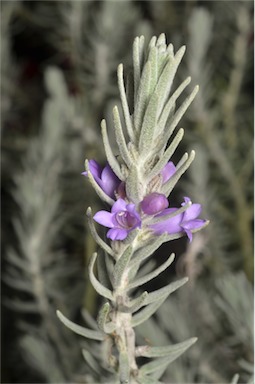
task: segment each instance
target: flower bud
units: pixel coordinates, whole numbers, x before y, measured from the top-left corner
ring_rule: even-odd
[[[141,203],[141,208],[143,212],[149,215],[153,215],[158,213],[162,211],[166,208],[168,207],[168,201],[165,195],[155,192],[154,192],[144,197]]]

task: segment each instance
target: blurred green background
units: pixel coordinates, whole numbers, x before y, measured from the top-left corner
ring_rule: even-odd
[[[63,327],[56,318],[55,311],[57,307],[74,321],[81,323],[97,313],[98,299],[87,279],[86,264],[95,247],[87,227],[85,213],[89,205],[95,211],[102,206],[86,179],[80,175],[84,168],[84,160],[94,158],[103,164],[105,160],[100,135],[100,121],[104,116],[110,123],[112,106],[119,103],[116,75],[117,65],[122,61],[127,74],[132,64],[132,45],[135,37],[143,34],[148,42],[151,36],[164,32],[177,51],[183,43],[188,48],[174,83],[174,88],[188,76],[192,76],[192,85],[200,84],[200,92],[181,123],[185,130],[185,137],[173,160],[177,162],[185,150],[196,149],[196,159],[171,196],[170,205],[180,204],[184,195],[203,205],[203,217],[212,221],[205,230],[196,234],[191,245],[184,238],[166,245],[154,257],[160,264],[172,251],[176,252],[176,262],[171,271],[155,283],[159,285],[178,276],[190,276],[189,283],[169,299],[151,322],[138,331],[138,339],[149,339],[152,344],[178,342],[196,335],[200,340],[191,350],[169,367],[164,379],[166,383],[228,383],[236,372],[240,374],[240,382],[251,383],[253,368],[253,98],[253,1],[101,1],[1,1],[1,123],[2,260],[2,346],[1,383],[90,383],[100,381],[84,361],[80,351],[85,342]]]

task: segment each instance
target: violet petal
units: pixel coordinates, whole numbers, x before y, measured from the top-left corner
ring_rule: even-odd
[[[100,210],[102,211],[98,211],[94,216],[93,219],[100,224],[109,228],[113,228],[114,227],[113,218],[114,214],[111,213],[107,211],[103,210]]]
[[[150,228],[152,228],[156,234],[162,234],[166,232],[169,234],[177,233],[182,231],[181,223],[183,215],[181,214],[179,214],[167,220],[154,224],[150,225]],[[168,209],[167,209],[164,211],[162,212],[168,211]],[[167,214],[170,213],[172,212],[168,212]],[[163,216],[162,214],[159,216]]]
[[[201,213],[202,209],[202,208],[200,204],[193,204],[184,212],[183,221],[188,221],[196,219]]]
[[[96,161],[92,159],[93,160],[89,160],[89,169],[94,178],[98,178],[100,179],[102,171],[102,168]]]
[[[127,237],[128,233],[128,231],[124,229],[114,228],[113,228],[108,231],[106,236],[112,240],[123,240]]]
[[[116,213],[120,211],[126,211],[126,206],[127,206],[126,202],[122,199],[118,199],[114,204],[112,207],[112,213]]]

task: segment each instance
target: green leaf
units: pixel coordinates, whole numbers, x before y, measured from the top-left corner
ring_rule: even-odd
[[[151,64],[151,75],[150,88],[149,93],[152,94],[154,90],[157,83],[158,77],[158,48],[156,47],[151,47],[148,58],[148,62],[149,60]]]
[[[150,62],[147,62],[144,67],[143,70],[140,82],[138,91],[137,98],[135,101],[134,118],[134,127],[136,132],[140,132],[142,124],[145,111],[148,103],[150,86],[151,72],[151,66]]]
[[[140,201],[140,176],[136,167],[137,166],[133,166],[130,170],[129,174],[126,181],[126,189],[127,195],[131,201],[138,204]]]
[[[92,356],[90,352],[85,349],[82,349],[82,353],[84,358],[86,362],[92,370],[98,374],[100,373],[100,366],[93,356]]]
[[[159,300],[159,298],[166,295],[168,296],[179,288],[183,285],[188,281],[188,278],[186,277],[171,283],[164,287],[154,291],[148,294],[147,299],[146,297],[145,304],[147,305]]]
[[[138,382],[140,384],[165,384],[159,381],[155,381],[155,378],[150,377],[146,375],[140,375],[139,373]]]
[[[167,367],[168,365],[176,359],[188,349],[197,339],[195,338],[191,338],[193,339],[190,339],[185,342],[177,344],[176,349],[171,350],[170,348],[166,357],[158,358],[154,359],[153,361],[143,365],[140,369],[141,374],[147,374],[152,373]],[[159,349],[158,348],[158,352],[156,347],[154,347],[154,353],[159,353]],[[160,348],[166,348],[165,350],[166,352],[168,347],[157,347]],[[162,370],[161,372],[161,376],[163,374]]]
[[[180,178],[183,174],[189,167],[193,161],[195,157],[195,151],[192,150],[186,161],[181,166],[179,169],[177,169],[173,176],[164,184],[162,188],[162,192],[167,196],[169,196],[169,195]]]
[[[130,263],[130,268],[132,268],[146,259],[152,255],[160,246],[164,241],[166,238],[166,234],[162,234],[162,235],[155,237],[154,237],[148,241],[146,245],[145,243],[141,248],[134,252],[134,255]]]
[[[8,251],[8,257],[7,261],[11,264],[20,269],[26,272],[28,272],[31,268],[30,264],[24,258],[24,260],[17,256],[16,252],[11,249],[9,250]]]
[[[110,265],[110,261],[109,259],[113,260],[111,256],[108,256],[108,254],[104,254],[103,256],[102,254],[98,257],[97,258],[97,268],[98,280],[99,280],[101,284],[110,289],[111,289],[112,285],[111,276],[108,271],[110,268],[109,263]],[[107,263],[106,261],[107,259]]]
[[[113,251],[108,244],[104,242],[102,238],[98,235],[92,216],[92,212],[91,207],[88,207],[86,214],[88,218],[88,222],[91,233],[94,239],[98,245],[110,255],[113,256]]]
[[[156,44],[157,47],[164,46],[164,50],[166,50],[166,37],[164,33],[161,33],[158,38]]]
[[[231,384],[237,384],[239,379],[239,375],[237,374],[235,374],[231,381]]]
[[[10,308],[13,310],[24,313],[34,313],[38,314],[39,312],[39,308],[37,302],[25,302],[22,300],[14,299],[10,299],[4,298],[3,300],[3,304],[9,308]]]
[[[105,339],[105,335],[98,331],[91,330],[87,328],[80,326],[74,323],[68,319],[58,310],[57,309],[56,313],[61,322],[68,328],[77,334],[90,339],[102,341]]]
[[[168,127],[165,130],[165,135],[164,142],[167,143],[172,133],[182,117],[188,108],[191,103],[194,99],[199,89],[199,88],[197,85],[193,90],[192,92],[185,100],[181,105],[172,118],[170,122]]]
[[[147,306],[141,310],[136,314],[133,317],[131,323],[132,326],[135,327],[141,324],[151,317],[157,310],[166,299],[168,295],[166,295],[162,297],[157,301]]]
[[[137,347],[136,352],[136,356],[139,357],[139,356],[151,358],[156,357],[162,357],[169,356],[176,358],[177,355],[177,357],[184,352],[192,345],[197,341],[197,338],[192,338],[183,342],[168,346],[157,347],[145,346]]]
[[[97,322],[100,330],[101,329],[104,332],[108,334],[112,333],[116,328],[116,325],[110,321],[109,322],[109,317],[110,307],[111,309],[109,302],[106,302],[101,308],[98,314]]]
[[[149,292],[145,291],[140,296],[133,300],[126,306],[123,308],[123,312],[133,313],[137,311],[143,306],[145,305],[145,301],[148,295],[148,293]]]
[[[118,109],[116,105],[113,109],[113,114],[114,128],[116,140],[117,143],[119,148],[120,154],[129,169],[132,166],[133,162],[132,157],[131,159],[130,153],[127,147],[125,137],[123,131]]]
[[[128,354],[125,352],[120,352],[119,359],[119,376],[120,384],[127,384],[131,381],[129,381],[130,377],[130,368]]]
[[[144,36],[140,36],[135,38],[133,46],[133,62],[134,82],[134,100],[136,100],[141,77],[143,61],[144,47]]]
[[[117,287],[120,283],[122,279],[123,275],[127,268],[129,264],[133,252],[133,248],[132,244],[126,248],[120,257],[116,262],[113,272],[113,278],[114,286]]]
[[[171,265],[174,259],[175,255],[172,253],[168,259],[160,266],[154,270],[150,273],[145,275],[140,278],[129,284],[128,289],[132,289],[140,286],[150,281],[156,277]]]
[[[94,253],[91,258],[91,260],[89,264],[89,275],[90,281],[93,286],[97,292],[99,294],[104,297],[110,299],[108,300],[114,301],[114,299],[111,291],[100,283],[96,278],[93,271],[94,265],[97,257],[97,253]]]
[[[155,91],[158,95],[159,99],[161,103],[160,107],[158,111],[159,115],[160,115],[164,107],[164,105],[168,97],[176,71],[185,52],[185,45],[178,50],[173,60],[170,56],[159,78]]]
[[[148,155],[149,150],[153,145],[154,132],[157,127],[157,120],[158,110],[159,100],[160,100],[158,95],[155,91],[152,96],[146,109],[143,120],[141,130],[139,141],[139,151],[142,155],[145,151]]]
[[[120,166],[115,156],[112,151],[107,132],[106,124],[105,120],[102,120],[101,125],[101,130],[103,141],[104,146],[107,159],[109,164],[114,172],[118,177],[119,179],[123,181],[123,176],[121,171]]]
[[[169,100],[166,104],[159,119],[157,127],[158,130],[157,131],[158,134],[165,130],[165,126],[169,117],[170,112],[173,111],[174,111],[175,105],[177,99],[186,87],[187,87],[191,80],[191,77],[188,77],[187,79],[183,81],[183,82],[176,90],[172,95]]]
[[[89,326],[95,330],[99,329],[98,328],[97,322],[95,320],[91,315],[89,311],[84,307],[81,309],[81,313],[84,320]]]
[[[118,84],[120,95],[122,106],[127,132],[131,141],[135,142],[135,136],[133,128],[133,125],[130,113],[127,99],[125,89],[123,77],[123,66],[121,63],[118,67],[117,73],[118,79]]]
[[[184,134],[184,130],[181,128],[178,132],[173,140],[163,155],[156,164],[152,170],[149,174],[147,179],[148,179],[149,182],[154,176],[158,175],[167,163],[175,151],[182,139]]]
[[[30,295],[34,288],[31,282],[29,280],[25,280],[17,279],[17,277],[12,277],[7,275],[3,275],[2,277],[2,281],[6,284],[10,286],[11,288],[16,289],[21,291],[30,293]]]

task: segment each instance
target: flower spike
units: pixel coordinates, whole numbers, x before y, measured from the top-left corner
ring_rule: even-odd
[[[164,262],[151,264],[149,259],[162,244],[185,236],[192,242],[193,234],[207,225],[208,221],[201,218],[202,206],[193,202],[186,196],[180,207],[173,207],[171,193],[178,181],[194,160],[195,152],[184,154],[177,164],[173,163],[172,158],[184,135],[184,129],[180,128],[173,139],[169,140],[178,123],[195,97],[198,90],[197,85],[183,103],[179,103],[179,99],[190,82],[190,76],[173,90],[175,74],[185,52],[184,45],[175,54],[172,43],[167,46],[165,34],[161,34],[157,39],[154,35],[146,48],[144,36],[135,38],[133,49],[133,73],[130,77],[134,84],[124,84],[123,65],[119,64],[117,73],[122,112],[116,107],[112,111],[117,151],[113,151],[106,128],[106,120],[101,120],[102,138],[107,161],[103,168],[94,160],[87,160],[83,174],[88,178],[99,197],[111,207],[97,211],[93,217],[90,207],[87,212],[90,230],[94,239],[104,252],[92,255],[88,269],[90,281],[99,295],[103,297],[103,302],[97,317],[98,330],[89,330],[75,325],[58,312],[58,316],[65,325],[80,335],[100,341],[105,344],[100,350],[107,351],[107,361],[104,361],[103,368],[110,365],[113,375],[108,381],[119,383],[156,383],[168,365],[195,342],[196,337],[175,345],[165,347],[137,346],[135,328],[151,317],[169,296],[188,281],[186,277],[168,284],[154,291],[147,292],[143,285],[156,278],[173,263],[174,253]],[[106,240],[97,232],[94,221],[106,228]],[[92,368],[96,366],[88,351],[84,351],[84,356],[87,362]],[[141,366],[138,356],[153,358],[153,360]],[[97,260],[97,274],[93,269]],[[134,90],[132,95],[128,90]]]

